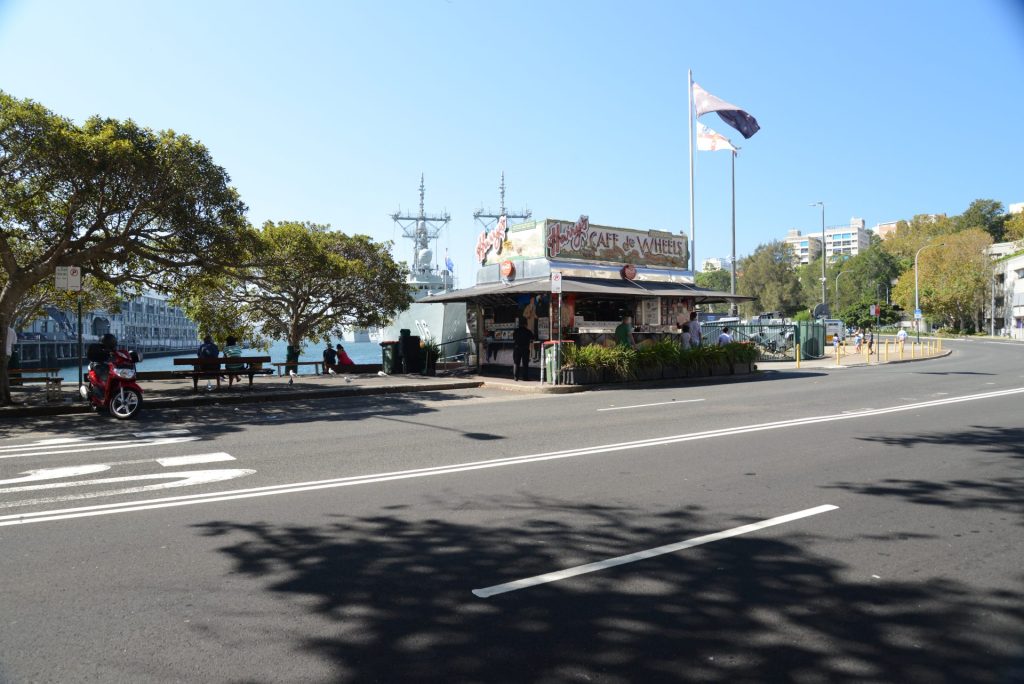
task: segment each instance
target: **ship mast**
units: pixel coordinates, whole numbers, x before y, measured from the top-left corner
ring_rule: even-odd
[[[517,213],[508,213],[506,209],[505,200],[505,193],[506,189],[504,172],[502,170],[501,177],[501,181],[499,186],[500,196],[500,207],[499,212],[487,211],[482,208],[474,212],[473,216],[476,221],[480,223],[485,233],[489,231],[503,215],[507,220],[514,219],[528,220],[532,215],[532,211],[526,209],[521,210]]]
[[[435,243],[442,230],[447,227],[451,219],[448,212],[428,215],[425,210],[425,187],[424,176],[421,172],[421,180],[419,188],[419,211],[417,215],[403,214],[401,210],[389,216],[401,228],[403,237],[413,240],[414,254],[411,269],[411,280],[423,282],[430,285],[424,289],[431,291],[451,289],[451,274],[441,270],[433,264],[433,253],[430,248],[431,241]],[[434,283],[435,278],[440,282]]]

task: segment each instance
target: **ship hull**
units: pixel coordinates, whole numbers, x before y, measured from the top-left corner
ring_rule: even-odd
[[[469,347],[468,342],[469,332],[467,324],[467,309],[465,303],[424,303],[414,302],[408,309],[398,314],[392,323],[383,329],[383,340],[398,340],[402,329],[408,329],[413,336],[418,336],[422,339],[430,338],[442,345],[442,358],[451,357],[464,353]]]

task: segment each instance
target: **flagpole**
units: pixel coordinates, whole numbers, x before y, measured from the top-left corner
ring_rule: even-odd
[[[693,137],[694,120],[693,97],[693,85],[692,70],[688,70],[688,126],[689,134],[688,138],[689,148],[689,163],[690,167],[689,180],[690,218],[690,243],[691,269],[695,278],[696,272],[695,237],[694,204],[694,160]]]
[[[731,294],[736,295],[736,212],[735,189],[735,166],[736,152],[734,148],[731,154],[732,160],[732,241],[731,264]],[[734,299],[731,305],[732,314],[735,316],[737,312],[737,306]]]

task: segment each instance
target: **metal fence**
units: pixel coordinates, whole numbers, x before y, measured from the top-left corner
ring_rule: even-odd
[[[750,342],[758,349],[761,359],[767,361],[794,361],[796,357],[796,349],[799,344],[802,360],[816,359],[824,357],[825,325],[813,322],[736,324],[708,322],[701,325],[702,337],[706,344],[714,344],[724,327],[728,327],[734,342]]]

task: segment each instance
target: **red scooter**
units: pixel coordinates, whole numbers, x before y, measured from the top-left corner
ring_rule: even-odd
[[[82,397],[89,400],[96,412],[105,409],[112,415],[121,420],[132,418],[140,409],[142,402],[142,390],[136,381],[135,364],[141,360],[141,354],[134,351],[116,350],[109,353],[106,361],[93,361],[89,363],[88,384],[80,387]]]

